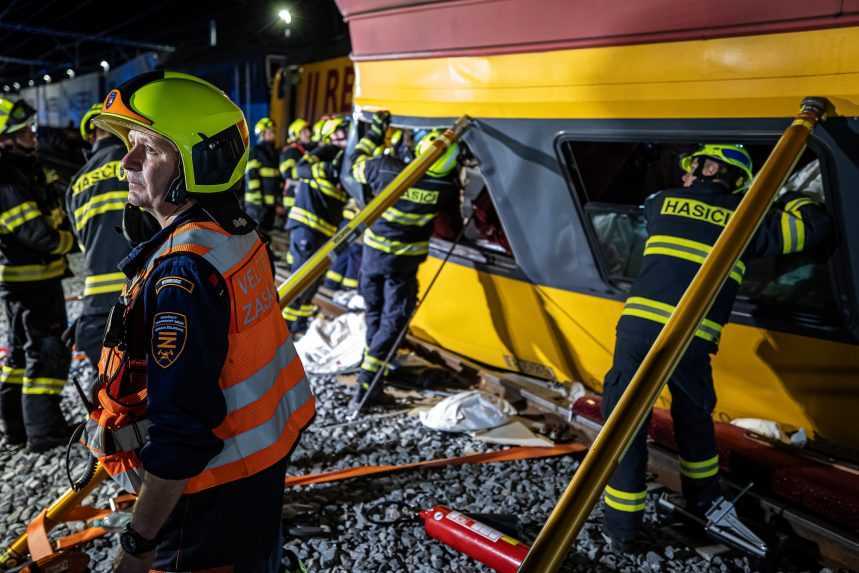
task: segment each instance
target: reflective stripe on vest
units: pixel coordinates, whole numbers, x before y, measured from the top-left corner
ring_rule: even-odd
[[[629,297],[626,302],[621,316],[632,316],[648,320],[665,325],[676,307],[671,305],[642,297]],[[718,343],[721,334],[722,326],[711,320],[704,318],[695,333],[696,336],[710,342]]]
[[[683,238],[666,235],[653,235],[647,239],[644,251],[644,256],[655,255],[669,256],[686,260],[701,265],[712,249],[708,244]],[[738,261],[730,273],[730,278],[741,284],[747,267],[742,261]]]

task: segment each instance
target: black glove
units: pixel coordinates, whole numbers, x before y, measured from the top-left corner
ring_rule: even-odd
[[[386,111],[379,111],[374,114],[372,119],[370,131],[371,133],[382,140],[384,139],[385,132],[390,124],[391,116],[390,112]]]

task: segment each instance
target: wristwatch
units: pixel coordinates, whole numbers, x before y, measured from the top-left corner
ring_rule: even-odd
[[[133,529],[131,523],[128,523],[120,535],[120,543],[124,552],[132,556],[140,556],[154,550],[157,545],[157,539],[146,539]]]

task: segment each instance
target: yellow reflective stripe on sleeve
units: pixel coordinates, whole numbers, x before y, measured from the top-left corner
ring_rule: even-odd
[[[46,264],[16,265],[0,265],[0,282],[25,282],[46,280],[59,277],[65,274],[67,267],[65,257]]]
[[[259,179],[251,179],[248,181],[248,185],[247,189],[252,191],[260,188],[261,186],[261,180]]]
[[[621,315],[632,316],[641,318],[665,325],[673,312],[675,307],[671,305],[642,297],[629,297],[627,300]],[[695,336],[711,342],[718,343],[721,334],[722,326],[715,322],[704,318],[695,333]]]
[[[422,226],[432,221],[436,214],[435,213],[421,214],[409,213],[401,211],[393,207],[390,207],[382,213],[382,218],[387,221],[403,225],[414,226]]]
[[[286,194],[283,198],[283,206],[289,208],[291,208],[295,203],[295,197],[293,196],[286,196]]]
[[[253,160],[249,160],[246,165],[246,172],[251,170],[260,168],[262,163],[258,160],[254,159]]]
[[[717,475],[719,470],[719,454],[702,461],[692,462],[680,458],[680,465],[681,473],[685,476],[692,479],[706,479]]]
[[[23,384],[25,369],[21,368],[14,368],[4,365],[0,369],[0,383],[13,384]]]
[[[29,221],[42,215],[36,203],[30,201],[18,205],[0,214],[0,234],[6,234],[10,233],[28,221]]]
[[[358,280],[354,278],[343,277],[342,286],[347,289],[351,289],[359,287],[358,286]]]
[[[356,145],[356,149],[361,152],[368,155],[372,154],[377,147],[377,145],[369,138],[365,137],[360,140]]]
[[[326,279],[332,281],[336,283],[342,283],[343,279],[344,279],[343,275],[332,270],[326,271]]]
[[[295,166],[297,161],[294,159],[287,159],[280,163],[279,170],[283,177],[287,178],[291,177],[288,175]]]
[[[291,209],[289,215],[289,219],[303,224],[329,237],[333,236],[337,230],[335,226],[320,218],[311,212],[296,206]]]
[[[276,168],[266,167],[260,167],[259,172],[260,176],[265,177],[280,177],[280,172]]]
[[[260,205],[262,204],[262,192],[248,192],[250,193],[245,193],[244,197],[245,203]]]
[[[96,183],[110,179],[116,179],[120,181],[126,181],[126,176],[119,159],[107,163],[102,166],[83,174],[75,180],[72,186],[73,196],[75,196],[96,184]]]
[[[353,165],[353,175],[356,181],[363,184],[367,184],[367,180],[365,171],[366,169],[366,156],[359,156]]]
[[[76,231],[81,231],[92,218],[107,212],[124,210],[127,199],[128,191],[112,191],[93,196],[92,198],[74,211],[75,227]]]
[[[805,226],[800,209],[804,206],[816,203],[808,198],[803,197],[789,201],[785,206],[784,211],[781,215],[780,223],[782,238],[782,253],[787,254],[801,252],[805,246]]]
[[[110,273],[86,276],[83,297],[106,293],[121,292],[125,286],[126,282],[126,276],[122,272]]]
[[[61,394],[66,380],[44,377],[39,377],[31,378],[25,376],[23,380],[23,394],[50,395],[56,395]]]
[[[283,309],[282,314],[285,319],[292,321],[302,318],[309,318],[317,311],[316,306],[311,304],[312,305],[302,305],[297,308],[293,306],[288,306]]]
[[[60,255],[68,253],[74,245],[74,238],[70,231],[61,230],[57,232],[59,237],[57,246],[52,251],[51,249],[50,254]]]
[[[419,256],[428,254],[429,250],[429,242],[425,241],[410,243],[406,243],[386,238],[375,233],[371,229],[367,229],[364,234],[364,245],[391,254],[401,256]]]
[[[607,485],[604,491],[604,500],[607,506],[618,511],[627,512],[636,512],[645,510],[646,491],[628,492],[617,489]]]
[[[343,202],[347,201],[348,198],[345,192],[326,180],[319,179],[315,179],[309,182],[310,187],[318,190],[324,194]]]
[[[647,239],[643,255],[663,255],[682,259],[701,265],[713,247],[708,244],[683,238],[666,235],[653,235]],[[747,267],[742,261],[738,261],[730,273],[730,278],[741,284]]]
[[[267,194],[263,196],[263,198],[264,204],[270,206],[275,204],[275,196],[270,194]]]

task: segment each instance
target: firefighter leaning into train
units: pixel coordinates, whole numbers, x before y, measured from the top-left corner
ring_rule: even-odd
[[[752,160],[742,145],[704,145],[681,160],[683,187],[658,192],[647,199],[644,208],[648,232],[641,272],[629,294],[617,326],[617,337],[613,364],[604,381],[604,416],[609,416],[671,313],[740,202],[753,176]],[[680,461],[683,493],[689,510],[702,517],[720,495],[718,478],[719,464],[712,414],[716,402],[710,357],[717,352],[721,332],[728,319],[750,258],[783,255],[816,249],[827,242],[832,224],[823,206],[807,196],[789,192],[778,199],[733,270],[668,383],[672,398],[671,409]],[[614,547],[627,552],[642,546],[636,539],[645,509],[647,453],[646,422],[634,439],[604,491],[606,531]]]
[[[308,122],[302,118],[298,118],[289,125],[287,132],[287,144],[280,153],[279,160],[279,171],[284,182],[282,203],[283,207],[284,219],[288,220],[289,212],[295,202],[295,192],[299,182],[293,176],[293,171],[297,164],[315,148],[316,144],[311,138],[312,134]]]
[[[80,122],[80,132],[83,139],[92,145],[85,164],[72,179],[65,198],[66,208],[72,230],[84,254],[85,278],[81,316],[74,323],[73,338],[76,347],[86,355],[92,365],[97,366],[101,352],[102,339],[109,313],[125,286],[126,277],[116,266],[130,252],[131,244],[116,232],[123,227],[123,215],[126,209],[140,211],[127,203],[128,187],[121,161],[126,152],[123,142],[112,134],[95,126],[93,120],[101,113],[102,103],[93,104]],[[145,227],[132,233],[138,236],[150,236],[159,227],[151,216],[138,213],[129,216]]]
[[[245,190],[244,199],[246,211],[256,222],[261,231],[270,232],[274,227],[277,206],[282,196],[283,180],[278,169],[278,152],[275,145],[276,136],[274,123],[270,118],[264,117],[257,122],[254,129],[254,133],[257,140],[255,145],[251,149],[245,172]]]
[[[87,428],[88,445],[116,481],[138,495],[131,522],[120,536],[122,549],[114,569],[121,572],[206,570],[279,571],[281,549],[280,519],[286,458],[314,413],[314,400],[279,310],[270,256],[253,223],[240,208],[233,190],[240,185],[247,158],[248,132],[243,113],[219,89],[196,77],[162,70],[140,75],[109,93],[95,125],[118,136],[129,149],[122,160],[129,188],[127,201],[156,217],[161,230],[133,249],[119,267],[130,281],[109,319],[100,366],[98,403]]]
[[[22,99],[15,102],[0,98],[0,294],[8,322],[8,356],[0,374],[0,411],[7,445],[28,445],[31,451],[39,452],[67,442],[69,430],[60,408],[61,393],[69,372],[70,356],[62,340],[67,320],[61,279],[70,275],[65,255],[74,247],[74,238],[70,232],[61,228],[64,218],[61,207],[61,198],[48,187],[37,154],[38,145],[35,133],[35,110]]]
[[[428,169],[427,173],[375,222],[365,231],[359,290],[365,301],[366,345],[358,376],[358,385],[349,407],[356,408],[363,401],[370,403],[382,397],[382,385],[377,383],[371,395],[367,395],[371,382],[381,369],[400,332],[407,324],[416,305],[418,288],[417,270],[428,254],[434,219],[439,211],[447,209],[449,203],[458,203],[459,193],[456,168],[459,148],[454,144]],[[353,176],[360,183],[369,185],[375,196],[399,175],[407,165],[401,158],[373,152],[383,144],[390,119],[388,111],[374,114],[370,128],[356,146],[351,158]],[[416,155],[424,153],[441,134],[435,131],[427,134],[417,144]]]
[[[290,210],[286,227],[290,234],[289,254],[293,272],[299,268],[329,239],[336,233],[343,216],[343,210],[348,198],[339,181],[340,169],[347,140],[347,120],[343,117],[336,117],[325,121],[320,133],[321,139],[319,146],[301,160],[293,170],[293,178],[301,181],[296,189],[294,206]],[[283,311],[291,332],[297,335],[305,332],[316,309],[311,303],[317,289],[318,283],[295,298]]]

